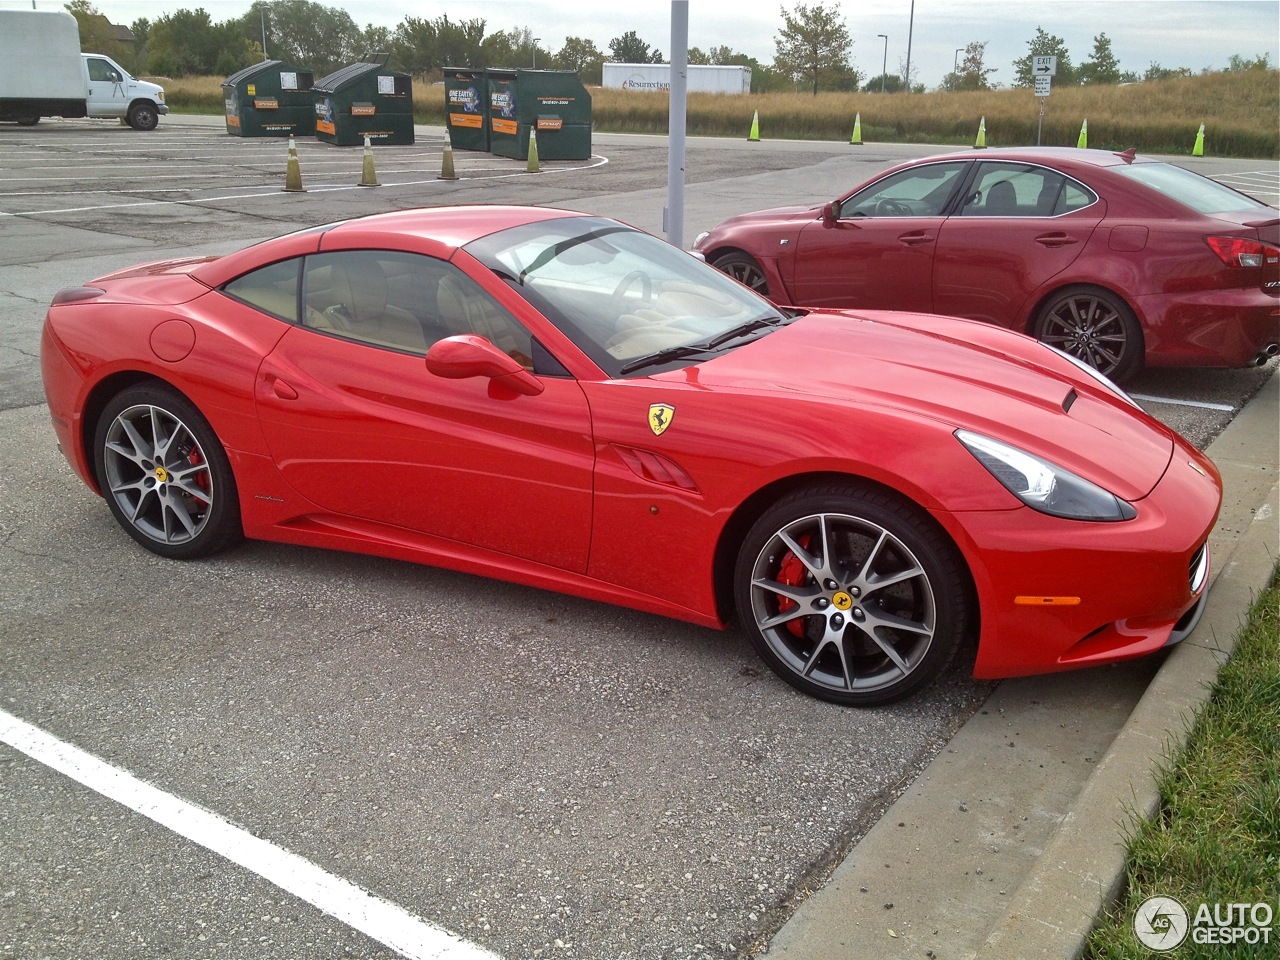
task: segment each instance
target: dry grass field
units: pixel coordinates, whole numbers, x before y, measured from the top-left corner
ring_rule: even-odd
[[[1205,124],[1205,152],[1212,155],[1280,159],[1280,70],[1250,70],[1207,74],[1126,85],[1059,88],[1047,98],[1042,137],[1044,145],[1076,145],[1082,122],[1087,119],[1089,147],[1160,153],[1190,153],[1200,124]],[[689,94],[686,120],[690,136],[748,136],[753,115],[759,111],[761,139],[850,140],[855,117],[860,115],[863,141],[972,144],[984,117],[987,146],[1035,145],[1040,101],[1024,88],[990,91],[883,95],[874,93],[766,94],[755,95]],[[668,120],[667,94],[592,89],[594,127],[609,132],[666,132]],[[170,104],[176,112],[222,113],[221,78],[200,77],[164,81]],[[415,119],[420,123],[444,124],[444,87],[420,80],[414,86]]]

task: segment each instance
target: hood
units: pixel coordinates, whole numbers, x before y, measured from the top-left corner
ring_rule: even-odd
[[[1145,497],[1161,478],[1173,454],[1174,433],[1029,337],[985,324],[932,316],[883,312],[860,314],[842,311],[813,313],[749,344],[699,366],[700,383],[745,392],[821,397],[856,408],[888,408],[939,421],[951,428],[962,427],[999,439],[1057,464],[1131,501]]]

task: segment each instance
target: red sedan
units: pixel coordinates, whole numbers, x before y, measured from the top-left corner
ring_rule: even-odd
[[[1222,497],[1215,466],[1084,364],[1027,337],[970,321],[911,314],[782,310],[689,254],[613,220],[547,209],[476,207],[394,212],[301,231],[220,258],[168,261],[125,270],[58,293],[44,323],[41,370],[60,449],[135,542],[173,560],[203,556],[247,537],[396,557],[565,592],[720,628],[735,616],[769,666],[800,690],[839,702],[866,706],[906,695],[937,676],[960,651],[976,644],[976,675],[995,678],[1136,657],[1177,641],[1191,629],[1204,602],[1209,562],[1206,542]]]
[[[825,206],[774,209],[731,218],[699,238],[694,248],[714,264],[776,302],[821,307],[921,311],[977,319],[1029,334],[1075,355],[1120,383],[1144,366],[1240,366],[1265,363],[1280,347],[1280,223],[1276,209],[1209,179],[1169,164],[1125,153],[1070,149],[1004,149],[929,157],[898,165]]]

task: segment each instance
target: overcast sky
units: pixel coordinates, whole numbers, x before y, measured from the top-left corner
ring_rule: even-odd
[[[853,40],[854,65],[866,76],[879,76],[885,52],[885,33],[889,73],[900,73],[910,34],[913,74],[929,87],[937,86],[954,65],[956,50],[974,41],[987,42],[986,65],[997,69],[990,82],[1008,86],[1013,78],[1012,61],[1027,54],[1037,26],[1063,39],[1075,65],[1090,58],[1095,35],[1106,32],[1122,70],[1144,71],[1153,61],[1167,68],[1223,68],[1234,53],[1249,58],[1268,54],[1273,67],[1280,64],[1280,0],[913,0],[848,0],[823,4],[841,9]],[[372,24],[393,28],[407,16],[432,19],[446,13],[451,20],[484,19],[487,33],[518,27],[530,27],[543,49],[556,52],[568,36],[585,37],[607,54],[610,41],[630,30],[669,58],[671,3],[660,0],[619,3],[528,0],[335,0],[325,5],[345,9],[360,27]],[[689,0],[689,43],[704,50],[725,44],[768,65],[776,52],[775,39],[782,24],[780,8],[795,9],[795,0]],[[94,5],[116,24],[184,9],[204,8],[215,23],[242,15],[251,0],[94,0]],[[0,0],[0,7],[30,8],[32,0]],[[35,0],[39,9],[61,9],[62,2]]]

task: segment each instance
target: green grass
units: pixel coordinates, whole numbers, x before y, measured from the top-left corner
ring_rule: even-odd
[[[1183,960],[1213,960],[1246,957],[1280,957],[1280,744],[1280,568],[1276,569],[1268,590],[1256,601],[1230,661],[1221,669],[1211,695],[1194,722],[1186,746],[1160,775],[1161,808],[1156,818],[1139,824],[1131,841],[1124,896],[1101,918],[1089,940],[1086,960],[1129,960],[1158,956],[1141,945],[1132,929],[1135,910],[1147,897],[1161,895],[1177,898],[1194,918],[1200,905],[1268,902],[1274,913],[1270,946],[1196,944],[1191,936],[1168,956]]]
[[[1083,120],[1088,119],[1088,147],[1115,151],[1133,147],[1143,153],[1190,154],[1200,125],[1205,124],[1205,153],[1211,156],[1280,158],[1280,70],[1249,70],[1203,74],[1122,86],[1104,85],[1056,89],[1047,101],[1042,137],[1043,145],[1075,146]],[[689,94],[686,127],[691,135],[747,138],[753,116],[759,112],[761,138],[848,141],[858,115],[864,142],[896,142],[973,145],[981,119],[985,118],[987,146],[1035,145],[1040,103],[1027,89],[882,95],[874,93]],[[594,128],[602,132],[667,133],[668,97],[664,94],[592,88]],[[221,77],[188,77],[163,81],[170,106],[177,112],[222,114]],[[414,78],[414,117],[419,124],[444,124],[444,87]]]

